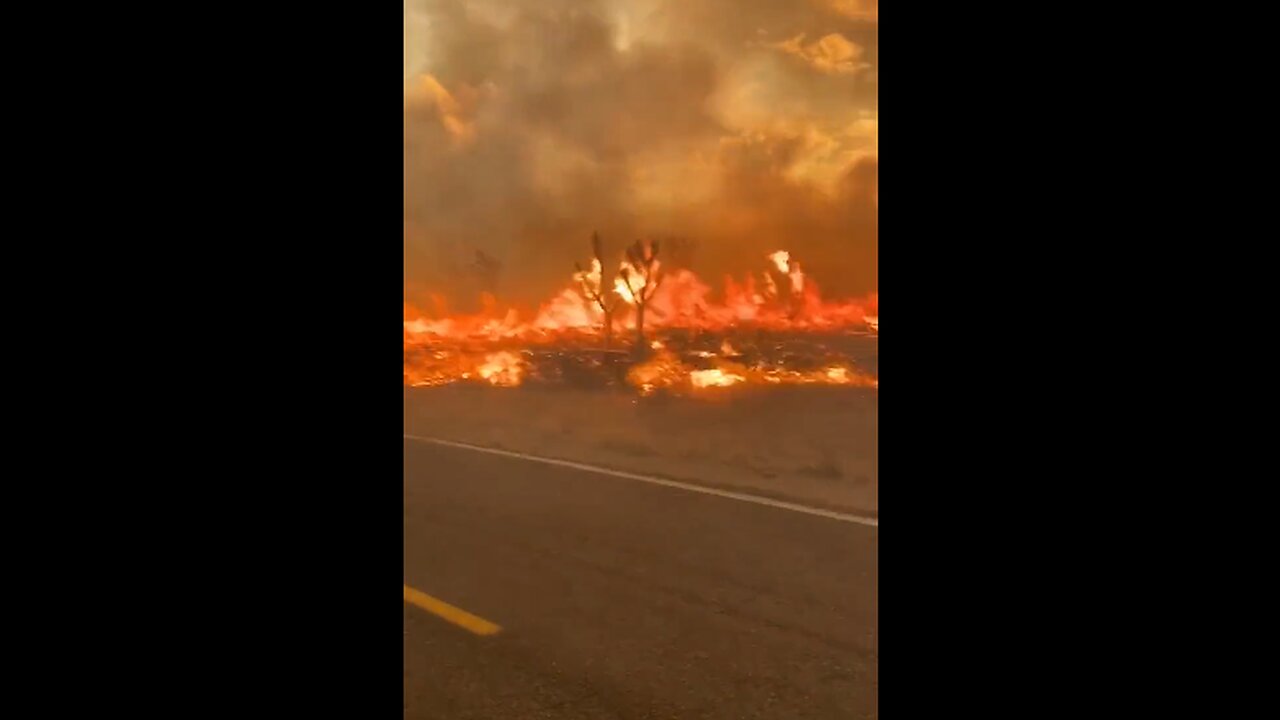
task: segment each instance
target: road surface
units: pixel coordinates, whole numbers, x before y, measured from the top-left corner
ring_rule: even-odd
[[[878,658],[878,528],[589,472],[404,439],[404,702],[406,718],[681,718],[861,718],[877,716]]]

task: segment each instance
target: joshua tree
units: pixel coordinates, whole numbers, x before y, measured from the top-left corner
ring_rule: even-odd
[[[606,299],[610,294],[607,284],[603,282],[603,261],[601,243],[598,233],[593,232],[592,239],[593,257],[589,271],[584,270],[580,263],[575,262],[576,272],[575,279],[579,282],[583,296],[589,301],[594,303],[602,310],[603,318],[604,347],[607,351],[610,347],[613,322],[613,313],[616,307],[617,298]]]
[[[624,299],[629,298],[629,302],[636,307],[636,353],[643,354],[646,350],[643,326],[646,307],[656,292],[663,278],[660,272],[660,264],[657,258],[659,246],[657,241],[638,241],[626,249],[626,258],[621,265],[619,273],[621,281],[619,285],[620,292],[625,292]]]

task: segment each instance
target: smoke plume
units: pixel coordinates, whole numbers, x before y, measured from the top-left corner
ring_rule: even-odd
[[[830,296],[856,296],[877,290],[878,223],[878,9],[875,0],[406,0],[404,74],[404,247],[406,299],[440,292],[462,305],[485,289],[511,301],[535,302],[566,286],[574,261],[589,258],[591,233],[599,230],[607,253],[620,257],[623,246],[641,237],[683,236],[679,260],[715,284],[721,276],[761,269],[765,254],[785,247]]]

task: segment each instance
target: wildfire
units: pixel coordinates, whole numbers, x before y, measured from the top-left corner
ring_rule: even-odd
[[[671,352],[662,350],[649,360],[632,367],[627,376],[627,381],[643,394],[649,394],[658,389],[676,389],[686,386],[693,389],[715,388],[728,387],[748,380],[746,374],[728,366],[705,369],[694,369],[685,364]]]
[[[613,328],[634,326],[641,301],[646,305],[644,320],[648,357],[615,376],[645,394],[661,389],[708,392],[739,385],[790,385],[817,384],[878,388],[878,379],[855,367],[843,354],[826,352],[831,361],[812,370],[814,361],[776,344],[760,345],[763,331],[785,343],[791,338],[878,334],[878,297],[873,295],[861,301],[830,301],[822,299],[817,285],[803,275],[799,262],[783,249],[765,256],[790,291],[780,294],[772,272],[759,273],[765,288],[759,292],[753,275],[738,283],[727,277],[719,295],[688,269],[665,269],[660,276],[658,259],[648,246],[639,245],[620,264],[610,287],[598,256],[572,275],[572,283],[525,320],[513,307],[503,311],[493,297],[484,298],[485,311],[471,316],[448,313],[442,299],[435,299],[436,311],[431,316],[406,303],[404,323],[405,385],[430,386],[468,380],[503,387],[516,387],[532,377],[540,381],[592,373],[601,378],[610,377],[606,365],[626,362],[627,350],[601,356],[595,343],[607,342]],[[690,339],[707,335],[719,336],[710,346],[704,340],[689,346]]]
[[[574,274],[574,280],[583,285],[586,290],[590,293],[599,294],[603,269],[601,263],[598,258],[593,258],[590,266],[590,270],[586,271],[579,271]]]
[[[518,386],[522,380],[523,370],[519,357],[512,353],[503,351],[486,355],[484,363],[478,367],[477,372],[481,378],[494,385],[506,387]]]
[[[747,323],[764,329],[801,331],[878,328],[878,300],[874,295],[862,301],[824,301],[816,284],[802,274],[796,261],[787,259],[787,276],[798,302],[780,301],[772,276],[764,274],[765,293],[757,292],[755,280],[749,275],[741,284],[726,277],[721,301],[713,300],[711,288],[688,270],[671,271],[660,285],[650,284],[644,295],[650,299],[652,312],[646,316],[646,327],[689,328],[716,331]],[[405,331],[406,345],[432,338],[483,338],[488,339],[517,338],[527,341],[550,339],[556,334],[574,330],[592,335],[600,333],[601,311],[572,288],[567,288],[541,306],[531,321],[522,321],[514,308],[500,315],[495,309],[477,316],[451,316],[435,320],[424,317],[417,310],[406,305]],[[612,290],[630,306],[647,281],[646,273],[623,260]],[[589,271],[574,274],[575,283],[600,284],[601,269],[594,260]],[[627,323],[627,311],[619,311],[614,322]]]
[[[661,263],[656,259],[652,244],[640,243],[636,254],[621,261],[615,284],[615,292],[628,304],[633,306],[645,302],[654,297],[660,285],[658,275],[661,269]]]
[[[729,387],[740,384],[785,386],[804,385],[832,385],[878,389],[878,378],[847,364],[829,365],[818,370],[802,371],[773,366],[749,366],[728,359],[728,355],[717,356],[713,353],[697,352],[689,354],[693,359],[711,358],[712,368],[697,368],[682,360],[670,351],[663,349],[648,360],[632,367],[627,375],[627,382],[643,394],[650,394],[660,389],[669,390],[691,389],[696,391]]]
[[[686,376],[687,370],[675,355],[665,350],[660,350],[649,360],[632,367],[627,374],[627,382],[644,394],[648,394],[661,387],[666,388],[679,383],[681,377]]]
[[[801,297],[804,293],[805,277],[798,262],[791,261],[790,253],[784,250],[780,250],[766,256],[772,261],[779,272],[787,277],[792,295]],[[771,294],[777,295],[777,288],[771,276],[766,274],[766,282]]]
[[[694,388],[717,387],[727,387],[745,381],[745,377],[715,368],[713,369],[691,371],[689,375],[691,382]]]

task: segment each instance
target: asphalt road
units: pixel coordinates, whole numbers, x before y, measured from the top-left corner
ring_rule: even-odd
[[[406,718],[860,718],[877,716],[878,660],[878,528],[608,476],[404,439],[404,584],[501,627],[497,635],[479,636],[409,602],[404,605],[404,702]]]

